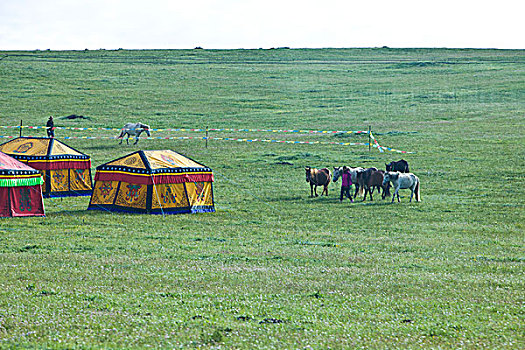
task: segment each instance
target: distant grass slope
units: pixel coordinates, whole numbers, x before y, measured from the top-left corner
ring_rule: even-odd
[[[57,116],[56,127],[120,128],[127,121],[141,121],[157,128],[238,128],[326,130],[366,130],[370,124],[381,145],[416,153],[401,155],[360,146],[314,145],[209,140],[207,149],[203,140],[141,140],[137,146],[120,146],[111,138],[119,132],[57,130],[57,136],[99,136],[91,140],[73,139],[64,142],[92,156],[93,167],[139,149],[173,149],[211,167],[215,173],[216,214],[156,216],[116,214],[86,211],[89,198],[45,199],[47,218],[0,219],[0,348],[141,348],[145,347],[244,348],[522,348],[524,338],[524,249],[525,149],[524,104],[525,54],[520,50],[381,49],[266,50],[51,51],[1,52],[0,69],[0,125],[44,125],[49,115]],[[384,163],[404,157],[422,181],[422,203],[409,203],[406,189],[399,204],[389,204],[391,199],[339,204],[339,183],[330,185],[330,197],[310,198],[303,166],[328,167],[343,165],[384,167]],[[318,134],[214,131],[212,137],[338,142],[368,142],[367,136]],[[203,138],[204,132],[162,131],[151,136]],[[24,135],[45,136],[44,130],[23,129]],[[0,135],[16,136],[19,129],[0,129]],[[59,119],[73,113],[90,119]]]

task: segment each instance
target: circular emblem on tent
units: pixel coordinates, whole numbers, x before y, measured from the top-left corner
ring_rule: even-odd
[[[106,198],[111,192],[114,188],[112,185],[111,181],[106,182],[105,180],[102,184],[101,188],[100,186],[100,191],[103,197]]]
[[[129,158],[124,160],[124,164],[128,165],[132,165],[136,163],[137,161],[137,159],[133,157]]]
[[[25,153],[33,147],[33,143],[32,142],[28,142],[21,145],[15,150],[12,152],[17,153]]]

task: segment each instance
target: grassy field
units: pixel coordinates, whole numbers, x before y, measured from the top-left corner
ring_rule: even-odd
[[[64,142],[92,156],[92,168],[138,149],[173,149],[214,169],[216,213],[166,216],[131,215],[86,211],[90,197],[45,200],[47,218],[0,219],[0,348],[226,348],[230,349],[425,348],[523,348],[525,341],[525,214],[525,51],[378,48],[374,49],[272,50],[55,51],[0,52],[0,125],[44,125],[49,115],[56,116],[55,126],[119,128],[128,121],[140,121],[157,128],[223,128],[331,130],[367,130],[369,124],[381,145],[415,153],[379,152],[364,146],[290,144],[210,140],[207,149],[203,140],[142,139],[137,146],[118,145],[115,131],[57,130],[56,137],[98,135],[98,139],[72,139]],[[406,189],[400,203],[391,204],[389,199],[339,204],[339,183],[330,185],[329,197],[310,198],[303,166],[326,167],[345,165],[384,168],[384,163],[404,158],[421,181],[422,203],[409,203]],[[366,136],[352,135],[216,131],[210,137],[336,142],[368,142]],[[203,132],[158,132],[153,137],[204,136]],[[0,128],[0,135],[18,136],[18,129]],[[45,130],[24,129],[24,135],[45,136]],[[89,119],[59,119],[74,113]]]

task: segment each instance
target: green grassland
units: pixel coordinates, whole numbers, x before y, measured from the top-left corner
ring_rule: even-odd
[[[45,125],[48,115],[55,115],[57,127],[121,128],[125,122],[140,121],[157,128],[223,128],[333,130],[367,130],[369,124],[381,145],[415,153],[379,152],[368,147],[325,144],[291,144],[210,140],[206,149],[202,131],[153,132],[152,137],[192,136],[198,139],[142,139],[137,146],[118,145],[115,131],[56,130],[57,137],[93,135],[98,139],[70,139],[66,143],[92,156],[92,168],[138,149],[173,149],[214,169],[216,213],[160,216],[133,215],[86,211],[90,197],[45,200],[47,218],[0,219],[0,348],[226,348],[230,349],[425,348],[523,348],[525,337],[525,253],[524,249],[525,149],[525,51],[372,48],[307,50],[291,49],[260,50],[56,51],[0,52],[0,125]],[[422,203],[408,202],[409,191],[403,190],[401,203],[390,204],[390,199],[340,204],[338,200],[339,183],[330,185],[329,197],[310,198],[303,166],[326,167],[345,165],[384,168],[384,163],[404,158],[421,181]],[[213,131],[211,137],[333,142],[368,142],[366,136],[354,135]],[[44,130],[23,129],[24,135],[45,136]],[[0,129],[1,135],[16,136],[19,129]],[[90,119],[59,119],[73,113]]]

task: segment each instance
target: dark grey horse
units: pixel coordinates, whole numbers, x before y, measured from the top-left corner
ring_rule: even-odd
[[[385,163],[387,172],[391,171],[393,172],[398,171],[404,173],[409,173],[409,166],[407,161],[403,159],[402,159],[398,161],[393,161],[388,164]]]

